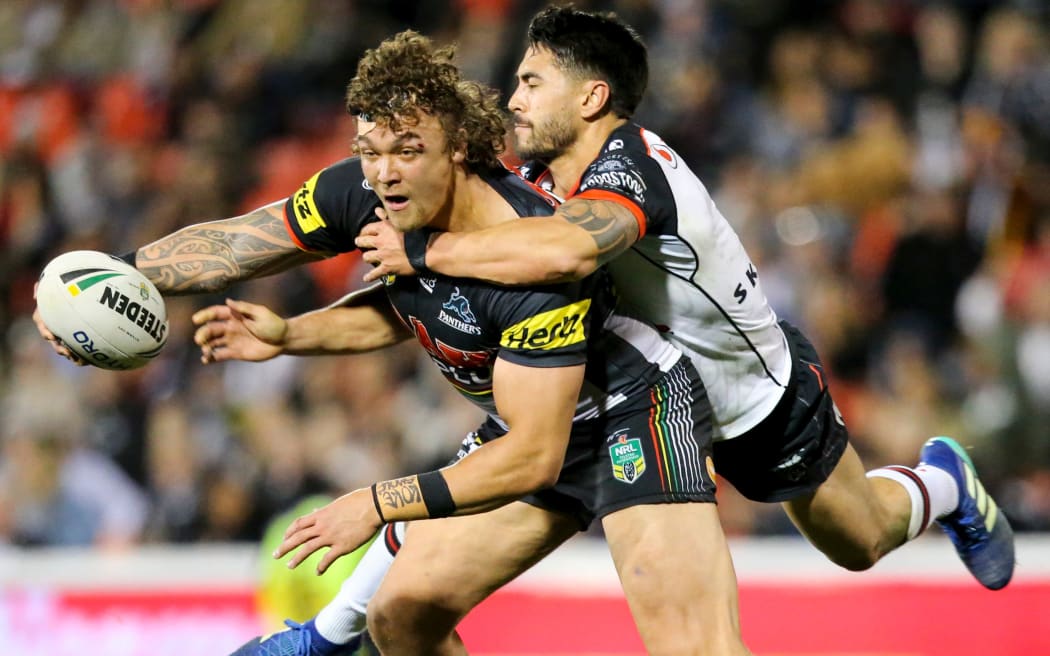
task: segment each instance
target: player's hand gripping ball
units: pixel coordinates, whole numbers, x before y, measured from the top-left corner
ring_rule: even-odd
[[[41,274],[36,291],[37,306],[42,320],[49,330],[85,362],[104,369],[127,370],[144,366],[161,351],[167,340],[168,324],[165,303],[155,286],[139,271],[119,258],[96,251],[72,251],[58,256],[47,265]]]

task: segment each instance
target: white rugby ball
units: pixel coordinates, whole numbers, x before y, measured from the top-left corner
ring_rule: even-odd
[[[155,287],[142,273],[119,258],[98,251],[72,251],[60,255],[47,264],[40,276],[36,293],[37,306],[44,324],[71,350],[88,363],[104,369],[127,370],[144,366],[161,351],[167,339],[168,325],[165,303]]]

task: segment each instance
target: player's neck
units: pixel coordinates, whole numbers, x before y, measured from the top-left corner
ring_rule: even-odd
[[[467,232],[479,230],[501,223],[518,218],[517,214],[500,193],[478,174],[464,172],[463,176],[457,174],[455,190],[452,196],[451,209],[447,229],[451,232]]]
[[[618,118],[610,113],[596,121],[588,123],[581,131],[574,143],[563,153],[548,163],[550,175],[554,182],[553,193],[560,197],[565,198],[574,191],[584,171],[599,155],[603,146],[613,131],[626,123],[627,119]]]

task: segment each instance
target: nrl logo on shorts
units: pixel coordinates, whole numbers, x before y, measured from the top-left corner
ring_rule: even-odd
[[[609,447],[610,456],[614,477],[621,482],[632,484],[645,472],[645,460],[640,438],[629,438],[625,435],[619,435],[617,441]]]

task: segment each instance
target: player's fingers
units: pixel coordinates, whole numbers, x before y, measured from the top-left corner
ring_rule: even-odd
[[[244,359],[242,354],[231,348],[225,346],[221,347],[218,347],[212,350],[212,358],[215,363],[228,361]]]
[[[257,309],[259,306],[243,301],[227,298],[225,304],[229,311],[232,318],[237,320],[244,321],[253,317],[257,314]]]
[[[194,343],[200,346],[206,345],[220,333],[221,325],[216,325],[216,322],[210,322],[203,325],[196,330],[193,337]]]
[[[366,273],[363,277],[363,282],[372,282],[380,279],[389,272],[386,266],[380,265],[366,272]]]
[[[254,306],[255,305],[248,302],[231,298],[227,298],[225,301],[226,306],[238,313],[245,314],[249,314]]]
[[[387,218],[387,214],[385,210],[381,205],[374,210],[375,215],[379,218],[381,222],[385,222]],[[378,226],[376,230],[378,233]]]
[[[304,533],[297,533],[287,537],[277,546],[272,555],[276,559],[280,559],[311,538]]]
[[[379,233],[379,224],[375,222],[371,222],[363,226],[359,234],[361,236],[373,236]],[[384,210],[380,207],[375,209],[375,215],[382,220],[385,216]]]
[[[77,366],[83,366],[87,364],[84,360],[65,345],[61,340],[56,337],[52,343],[53,348],[57,353]]]
[[[374,242],[371,235],[366,235],[362,233],[354,240],[355,245],[360,249],[367,252],[374,248]]]
[[[229,308],[223,305],[213,305],[200,310],[196,312],[192,315],[191,320],[194,325],[202,325],[212,321],[220,321],[229,319],[231,315]]]
[[[324,574],[331,565],[333,563],[339,558],[349,553],[349,550],[333,546],[325,553],[319,562],[315,572],[319,575]]]
[[[310,556],[319,550],[329,545],[324,538],[318,536],[303,543],[288,561],[287,565],[290,570],[295,568]]]
[[[283,536],[285,540],[289,539],[292,535],[298,532],[303,531],[315,525],[317,520],[316,513],[312,512],[295,519],[286,530]]]
[[[59,355],[75,363],[82,359],[76,354],[59,338],[52,334],[48,340],[51,344],[53,350]]]

